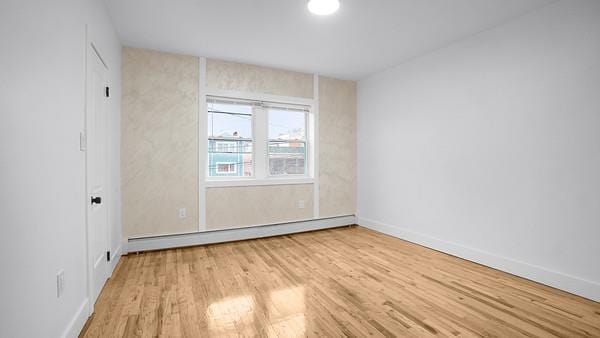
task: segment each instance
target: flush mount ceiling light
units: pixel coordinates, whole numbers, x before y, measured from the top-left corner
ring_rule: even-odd
[[[308,8],[311,13],[318,15],[329,15],[335,12],[339,9],[340,5],[340,0],[308,0]]]

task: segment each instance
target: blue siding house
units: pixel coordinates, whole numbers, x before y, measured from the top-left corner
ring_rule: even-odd
[[[209,150],[208,154],[209,172],[209,177],[238,177],[251,176],[252,172],[251,153],[251,142],[243,140],[221,140],[209,139]]]

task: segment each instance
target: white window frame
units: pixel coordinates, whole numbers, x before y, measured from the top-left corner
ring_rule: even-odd
[[[216,162],[215,172],[218,174],[237,174],[238,172],[238,164],[234,162]],[[230,165],[233,164],[233,167],[236,169],[233,171],[220,171],[219,169],[219,165],[226,164]]]
[[[288,184],[310,184],[315,182],[315,169],[316,161],[314,155],[317,148],[316,127],[317,119],[315,113],[315,100],[305,98],[291,97],[223,90],[207,90],[204,96],[204,102],[213,97],[234,100],[249,100],[263,102],[306,106],[308,110],[305,120],[306,125],[305,136],[306,147],[305,164],[305,174],[270,175],[268,153],[268,109],[263,107],[255,107],[252,114],[253,170],[253,177],[216,176],[210,177],[209,172],[205,167],[205,174],[204,187],[252,186]],[[200,148],[201,156],[208,158],[208,148]],[[208,110],[205,110],[202,118],[207,119]]]

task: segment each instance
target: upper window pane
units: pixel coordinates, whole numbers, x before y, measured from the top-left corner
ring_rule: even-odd
[[[208,134],[209,138],[239,138],[252,139],[252,106],[248,105],[219,103],[213,102],[208,102]]]
[[[280,109],[274,108],[270,108],[269,111],[268,121],[269,127],[268,133],[271,140],[306,140],[306,113],[302,111]]]

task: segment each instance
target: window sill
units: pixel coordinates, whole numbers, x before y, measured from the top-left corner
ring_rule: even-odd
[[[220,187],[233,187],[256,186],[262,186],[285,185],[310,184],[314,184],[314,179],[307,177],[303,177],[299,178],[281,178],[259,179],[214,179],[206,180],[205,187],[209,188]]]

